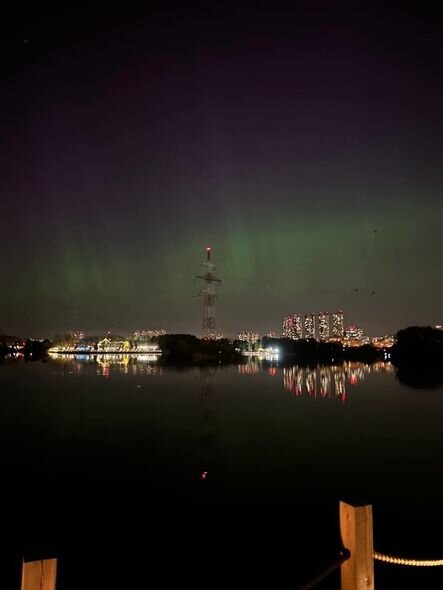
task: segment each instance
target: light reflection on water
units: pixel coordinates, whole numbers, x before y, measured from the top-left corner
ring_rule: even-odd
[[[366,377],[372,373],[382,373],[392,374],[396,371],[390,362],[379,362],[371,365],[359,362],[345,362],[340,365],[321,365],[308,367],[296,365],[286,366],[280,366],[276,358],[255,357],[249,356],[245,363],[237,365],[239,375],[252,376],[262,373],[274,378],[281,378],[284,389],[297,397],[319,398],[324,399],[338,398],[344,403],[351,389],[364,381]],[[91,367],[96,369],[96,375],[109,378],[113,375],[162,376],[164,367],[159,363],[159,356],[154,354],[58,354],[50,356],[55,366],[62,368],[64,373],[73,374],[79,374],[85,371],[90,373]]]
[[[158,363],[158,355],[154,354],[51,354],[50,357],[55,366],[61,367],[63,371],[69,374],[81,373],[86,369],[90,372],[91,367],[96,367],[96,375],[108,378],[113,374],[134,375],[153,375],[157,376],[162,375],[162,368]]]
[[[314,368],[294,366],[287,368],[283,368],[283,383],[286,390],[298,396],[306,395],[315,398],[318,396],[322,398],[341,397],[343,403],[346,399],[346,395],[350,386],[355,386],[364,381],[365,377],[372,372],[378,372],[383,371],[391,374],[394,370],[392,365],[388,363],[381,363],[377,366],[372,366],[360,363],[351,363],[349,362],[339,366],[318,366]]]
[[[317,512],[307,510],[306,503],[323,510],[316,521],[323,534],[335,535],[334,522],[327,528],[322,519],[330,507],[334,516],[339,498],[374,504],[378,548],[415,556],[432,554],[440,537],[442,480],[441,475],[443,391],[411,391],[394,378],[394,367],[388,363],[367,364],[352,362],[329,366],[303,367],[270,359],[249,357],[243,365],[173,367],[148,354],[78,355],[58,355],[45,364],[15,360],[0,370],[0,388],[4,402],[1,421],[4,485],[0,494],[5,506],[12,506],[17,513],[26,512],[36,496],[41,515],[67,519],[75,506],[74,528],[94,527],[100,532],[100,518],[112,520],[117,510],[130,513],[134,523],[150,519],[153,505],[161,521],[188,526],[188,517],[220,529],[241,523],[247,531],[259,522],[264,531],[280,525],[292,534],[301,526],[311,527]],[[403,548],[401,529],[392,544],[386,541],[406,513],[408,532]],[[39,485],[29,495],[28,466],[35,465]],[[432,506],[436,532],[429,534],[429,522],[422,517],[426,505]],[[111,539],[119,549],[127,537],[122,534]],[[97,523],[85,512],[91,505],[98,514]],[[35,526],[20,532],[24,539],[31,538]],[[276,537],[264,537],[273,546]],[[383,522],[383,509],[390,517]]]
[[[245,364],[238,365],[238,372],[243,375],[254,375],[266,371],[272,377],[282,374],[283,388],[298,397],[301,396],[326,398],[339,397],[344,403],[350,387],[357,386],[371,373],[394,373],[394,366],[388,362],[379,362],[371,365],[358,362],[345,362],[340,365],[334,365],[307,367],[296,365],[279,367],[277,362],[267,362],[258,357],[250,357]]]

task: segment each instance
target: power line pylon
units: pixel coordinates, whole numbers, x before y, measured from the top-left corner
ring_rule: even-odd
[[[215,277],[213,273],[215,266],[211,260],[211,247],[206,247],[206,259],[202,265],[206,269],[203,275],[197,275],[196,278],[205,281],[205,287],[200,291],[200,295],[203,295],[203,313],[202,334],[202,338],[207,339],[216,339],[216,327],[215,302],[216,298],[215,283],[221,283],[221,280]]]

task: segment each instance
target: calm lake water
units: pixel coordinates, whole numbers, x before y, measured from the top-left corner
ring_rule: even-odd
[[[338,500],[372,504],[374,512],[374,544],[377,551],[420,558],[443,558],[443,491],[443,389],[412,389],[398,383],[391,364],[362,365],[357,363],[309,369],[251,358],[243,365],[174,368],[161,365],[154,357],[119,356],[109,357],[69,357],[40,362],[6,362],[0,365],[0,431],[2,531],[8,587],[13,587],[20,557],[59,556],[59,589],[155,587],[168,588],[191,584],[195,587],[248,587],[297,588],[337,554],[339,546]],[[443,569],[407,569],[376,563],[376,589],[400,587],[405,581],[418,587],[443,587]],[[316,588],[339,588],[338,572]]]

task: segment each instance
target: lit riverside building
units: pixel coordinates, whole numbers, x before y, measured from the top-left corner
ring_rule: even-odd
[[[294,314],[294,315],[283,318],[283,327],[282,334],[284,338],[298,339],[302,339],[302,316],[299,314]]]
[[[320,312],[318,315],[318,324],[319,340],[325,340],[329,338],[329,313],[327,312]]]
[[[334,337],[339,338],[343,338],[344,336],[344,315],[342,310],[338,310],[338,311],[333,313],[333,318],[332,333]]]
[[[315,314],[311,313],[312,314],[306,314],[304,317],[304,336],[306,339],[315,338]]]

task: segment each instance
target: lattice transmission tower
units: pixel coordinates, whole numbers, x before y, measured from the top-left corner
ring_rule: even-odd
[[[216,339],[216,326],[215,303],[216,298],[215,283],[221,283],[221,280],[215,277],[213,273],[215,269],[215,265],[211,260],[211,247],[206,247],[206,259],[202,265],[205,269],[204,275],[197,275],[196,278],[204,281],[206,286],[199,292],[203,297],[203,311],[202,334],[202,338],[209,339]]]

